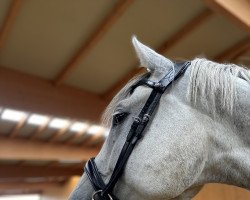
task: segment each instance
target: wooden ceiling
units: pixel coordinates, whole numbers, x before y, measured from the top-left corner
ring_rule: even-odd
[[[87,122],[83,122],[67,119],[62,119],[61,123],[57,123],[59,118],[55,116],[46,116],[35,113],[31,113],[13,110],[2,107],[0,113],[0,195],[6,194],[27,193],[42,192],[43,187],[47,184],[51,185],[58,186],[67,182],[71,176],[80,176],[83,171],[83,167],[86,161],[97,154],[105,138],[105,128],[94,125]],[[35,120],[34,116],[39,117],[44,117],[44,120]],[[7,114],[11,112],[18,112],[14,115]]]
[[[91,124],[100,124],[100,116],[106,105],[114,95],[132,76],[143,71],[139,66],[130,41],[132,35],[137,35],[139,39],[171,59],[191,59],[197,56],[204,56],[220,62],[230,62],[250,66],[250,4],[248,0],[235,1],[231,0],[177,0],[173,1],[157,0],[115,0],[91,1],[77,0],[73,1],[63,0],[0,0],[0,106],[2,110],[9,108],[26,112],[30,114],[36,113],[52,117],[67,118],[70,122],[79,121],[86,121]],[[83,165],[88,158],[96,155],[104,139],[103,135],[88,135],[87,131],[77,135],[62,129],[55,131],[46,126],[31,127],[27,121],[29,117],[14,123],[0,120],[0,193],[31,192],[43,188],[43,183],[50,186],[56,183],[60,184],[68,180],[69,176],[81,174]],[[44,135],[49,137],[43,140]]]

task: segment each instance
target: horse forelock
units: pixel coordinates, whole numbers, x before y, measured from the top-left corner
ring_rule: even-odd
[[[200,105],[210,113],[214,115],[218,115],[218,108],[225,110],[228,114],[233,114],[235,106],[237,102],[237,90],[236,83],[238,78],[244,79],[248,83],[250,84],[250,71],[242,67],[238,66],[234,64],[221,64],[214,62],[208,60],[204,58],[195,58],[191,63],[190,78],[188,88],[187,96],[190,101],[192,105],[196,106],[198,104]]]

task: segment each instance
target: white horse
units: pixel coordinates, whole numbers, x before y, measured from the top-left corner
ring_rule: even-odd
[[[163,95],[151,121],[144,132],[144,136],[137,144],[129,158],[124,171],[114,189],[113,193],[121,200],[147,200],[151,199],[158,200],[172,199],[177,200],[190,199],[195,196],[205,183],[224,183],[250,189],[250,71],[241,67],[231,64],[220,64],[204,59],[197,58],[191,61],[191,66],[186,70],[185,74],[172,84]],[[105,182],[108,182],[129,130],[134,116],[138,115],[152,89],[144,86],[137,87],[131,96],[128,89],[140,78],[136,78],[125,86],[112,101],[108,107],[104,117],[108,119],[121,113],[127,113],[111,126],[109,135],[95,160],[99,170]],[[142,65],[152,72],[149,80],[158,81],[173,67],[172,61],[157,53],[133,38],[133,43]],[[94,191],[85,173],[84,173],[75,189],[70,196],[70,200],[90,200]]]

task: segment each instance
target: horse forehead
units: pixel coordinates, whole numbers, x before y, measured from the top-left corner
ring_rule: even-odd
[[[132,107],[137,106],[140,104],[145,103],[146,100],[149,96],[152,89],[145,86],[137,86],[134,91],[131,95],[124,99],[120,101],[119,102],[116,106],[117,109],[122,108],[124,109]]]

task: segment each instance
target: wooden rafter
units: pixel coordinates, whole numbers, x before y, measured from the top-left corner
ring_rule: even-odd
[[[86,165],[86,161],[82,161],[84,162],[81,162],[77,164],[72,166],[71,168],[74,169],[76,168],[77,170],[80,166],[81,170],[83,167],[84,166]]]
[[[92,147],[101,148],[104,143],[106,138],[105,137],[104,135],[100,135],[99,137],[95,138],[96,139],[87,144],[87,147]]]
[[[81,137],[86,137],[85,133],[78,133],[73,135],[64,142],[66,144],[74,144],[74,142],[78,139],[83,138]]]
[[[102,133],[97,133],[95,134],[83,141],[83,143],[81,145],[89,147],[90,146],[97,141],[102,140],[104,140],[104,137]]]
[[[91,157],[95,156],[98,152],[100,148],[90,148],[63,144],[53,143],[48,143],[37,141],[28,141],[24,139],[19,139],[15,138],[11,139],[3,138],[3,136],[0,140],[0,159],[25,160],[44,160],[48,161],[59,160],[76,160],[83,161],[87,160]]]
[[[57,167],[64,167],[72,169],[77,169],[81,168],[82,170],[82,166],[84,166],[86,162],[87,161],[79,161],[79,162],[77,161],[76,163],[72,162],[74,163],[69,163],[69,165],[65,166],[64,165],[62,166],[63,163],[58,160],[54,161],[52,161],[47,163],[44,167],[46,168]]]
[[[223,52],[216,56],[214,59],[215,60],[219,62],[226,61],[230,61],[234,60],[239,56],[244,53],[244,52],[250,48],[250,37],[245,37],[247,38],[244,38],[240,41],[231,47],[227,49]]]
[[[67,139],[64,143],[67,144],[73,144],[75,140],[79,139],[85,136],[87,135],[85,135],[87,130],[90,126],[85,126],[87,127],[83,130],[77,133],[71,134],[71,137]]]
[[[0,195],[21,194],[36,193],[38,193],[45,189],[49,189],[55,187],[61,187],[62,183],[57,181],[51,182],[34,183],[30,182],[28,183],[22,182],[18,181],[20,182],[0,183]]]
[[[231,61],[235,61],[234,62],[238,60],[238,58],[245,54],[249,51],[250,48],[249,47],[241,51],[234,55],[231,59]]]
[[[58,141],[56,140],[62,136],[62,135],[66,133],[69,127],[69,125],[64,128],[60,129],[53,134],[48,140],[48,142],[53,142]]]
[[[59,165],[59,161],[55,160],[57,161],[52,161],[48,163],[45,167],[54,167]]]
[[[42,125],[38,126],[34,132],[32,133],[31,134],[29,138],[31,140],[37,139],[43,132],[48,126],[50,122],[50,119],[49,119]]]
[[[180,29],[163,43],[157,50],[160,53],[164,53],[166,52],[178,43],[189,34],[193,32],[195,30],[201,25],[210,17],[211,17],[213,13],[211,10],[207,9],[204,10],[192,19],[187,23]]]
[[[26,122],[27,116],[26,116],[22,118],[11,131],[8,135],[10,138],[14,138],[14,137],[18,136],[20,129],[24,126]]]
[[[80,49],[71,59],[54,80],[55,84],[58,85],[62,83],[83,59],[87,56],[90,51],[100,40],[105,34],[119,18],[125,11],[133,1],[134,0],[119,0],[111,11],[101,23],[97,28],[90,36]]]
[[[6,16],[2,28],[1,26],[0,35],[0,48],[1,50],[6,41],[9,33],[14,23],[16,17],[21,5],[21,0],[13,0],[11,4],[8,12]]]
[[[191,20],[187,23],[169,38],[165,41],[163,43],[158,49],[157,47],[157,52],[162,53],[164,53],[174,46],[189,34],[195,30],[209,18],[213,13],[210,9],[205,9]],[[133,77],[138,74],[142,73],[146,69],[142,68],[134,68],[133,70],[126,75],[112,87],[106,92],[102,95],[103,99],[109,101],[114,95],[116,93]]]
[[[245,29],[246,31],[250,32],[250,1],[248,0],[204,0],[208,6],[209,6],[216,11],[224,15],[230,19],[234,22],[235,22]]]
[[[0,67],[0,96],[3,98],[0,98],[0,105],[4,107],[12,108],[18,110],[22,110],[28,112],[60,117],[65,118],[78,119],[90,120],[88,121],[99,123],[100,116],[106,105],[106,103],[97,95],[78,89],[69,86],[65,86],[55,87],[48,80],[23,73],[13,70],[8,68]]]
[[[68,132],[70,125],[74,124],[75,121],[72,121],[69,125],[62,129],[60,129],[56,132],[49,138],[48,142],[56,142],[59,138],[68,133]],[[73,136],[78,135],[78,133],[76,134],[70,134],[72,135],[68,137],[66,141],[67,141],[73,137]]]
[[[38,177],[67,177],[71,176],[80,175],[82,174],[82,168],[80,167],[76,168],[55,166],[48,167],[40,166],[25,166],[5,165],[0,165],[0,178],[19,178]]]
[[[19,162],[14,165],[17,167],[25,165],[26,161],[27,160],[20,160],[22,161],[17,161]]]

